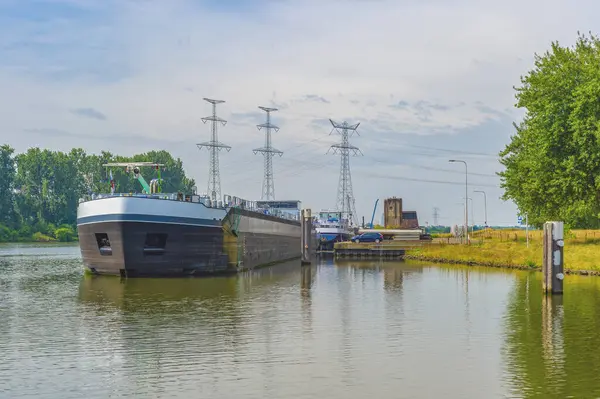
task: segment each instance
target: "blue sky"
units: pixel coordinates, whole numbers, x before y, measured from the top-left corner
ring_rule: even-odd
[[[209,127],[199,120],[212,112],[203,97],[226,100],[217,110],[229,123],[220,130],[219,140],[234,147],[220,159],[223,194],[260,198],[263,161],[251,151],[263,144],[263,134],[254,127],[264,121],[258,105],[279,107],[272,120],[282,128],[273,138],[274,146],[284,151],[283,157],[274,159],[275,189],[277,199],[299,199],[314,209],[335,207],[340,159],[325,152],[338,138],[330,134],[328,118],[362,124],[352,141],[365,155],[350,160],[357,212],[369,220],[376,198],[403,196],[405,208],[417,210],[421,221],[432,223],[433,207],[439,207],[441,224],[462,223],[465,172],[461,165],[447,163],[449,158],[465,159],[469,165],[469,196],[473,197],[473,213],[476,223],[483,223],[483,197],[471,190],[487,191],[489,223],[512,224],[517,220],[513,203],[500,201],[497,155],[513,134],[512,123],[523,116],[514,106],[514,86],[532,65],[534,52],[543,53],[554,39],[570,45],[578,32],[599,31],[592,17],[600,6],[593,1],[479,1],[473,0],[371,1],[149,0],[0,0],[0,141],[23,151],[34,145],[62,150],[81,146],[91,153],[105,149],[122,155],[163,148],[182,158],[187,172],[196,179],[200,191],[207,188],[208,154],[194,145],[209,139]]]

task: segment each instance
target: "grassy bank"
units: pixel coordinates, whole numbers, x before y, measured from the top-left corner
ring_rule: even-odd
[[[475,232],[471,246],[444,243],[444,240],[409,251],[406,258],[432,261],[436,262],[516,268],[523,269],[540,269],[542,261],[542,231],[534,231],[529,234],[529,248],[526,244],[525,232],[518,230],[487,231]],[[572,230],[565,235],[565,245],[564,249],[565,259],[564,265],[566,273],[575,273],[600,275],[600,231],[594,230]]]

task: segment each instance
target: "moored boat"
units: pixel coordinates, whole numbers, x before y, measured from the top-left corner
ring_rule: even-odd
[[[332,251],[335,243],[349,240],[353,233],[348,220],[342,217],[342,212],[324,209],[318,213],[318,216],[314,223],[318,242],[318,251]]]
[[[189,193],[160,193],[160,181],[153,181],[148,185],[140,174],[140,167],[160,165],[147,163],[109,164],[104,166],[124,166],[128,172],[132,173],[144,188],[141,194],[125,194],[121,193],[99,194],[80,200],[77,215],[77,225],[82,256],[84,264],[92,273],[127,276],[176,276],[224,273],[233,273],[297,258],[301,255],[300,201],[257,202],[226,195],[219,201],[212,201],[207,197]]]

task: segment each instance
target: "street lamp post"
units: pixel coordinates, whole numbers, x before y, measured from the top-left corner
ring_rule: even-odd
[[[468,198],[468,171],[467,162],[463,160],[458,160],[452,159],[448,162],[457,163],[455,162],[460,162],[465,164],[465,198]],[[467,246],[469,244],[468,229],[468,200],[465,199],[465,226],[466,242]]]
[[[471,232],[474,233],[474,227],[475,223],[474,214],[473,209],[474,211],[474,205],[473,198],[470,197],[467,199],[471,201],[470,215],[471,217],[471,224],[472,224],[471,228]]]
[[[488,227],[487,222],[487,200],[485,191],[481,190],[474,190],[474,192],[476,192],[483,193],[484,197],[484,203],[485,217],[485,221],[484,223],[486,228]]]
[[[474,214],[473,209],[474,211],[474,204],[472,196],[467,199],[470,201],[471,205],[470,211],[471,221],[470,220],[471,228],[471,232],[474,232],[474,227],[475,223]],[[464,206],[464,203],[461,204]],[[463,198],[464,200],[464,197]]]
[[[454,204],[459,205],[463,208],[463,213],[465,209],[465,202],[463,197],[463,202],[458,202]],[[463,232],[461,236],[462,237],[466,237],[466,233],[464,231],[464,225],[463,227]],[[461,242],[462,244],[463,240],[461,237]]]

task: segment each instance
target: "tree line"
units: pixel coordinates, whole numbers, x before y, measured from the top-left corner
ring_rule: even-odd
[[[79,199],[93,193],[110,193],[110,184],[109,169],[101,165],[111,162],[153,162],[165,164],[160,171],[163,180],[162,192],[190,192],[195,183],[185,175],[181,159],[174,159],[168,151],[153,151],[128,157],[116,155],[103,151],[99,154],[87,154],[82,148],[74,148],[70,152],[52,151],[47,149],[31,148],[24,153],[16,154],[13,148],[3,144],[0,148],[0,242],[29,241],[70,241],[76,239],[76,216]],[[116,192],[141,192],[142,188],[123,168],[111,168]],[[158,171],[153,168],[143,168],[142,173],[146,181],[158,177]]]

